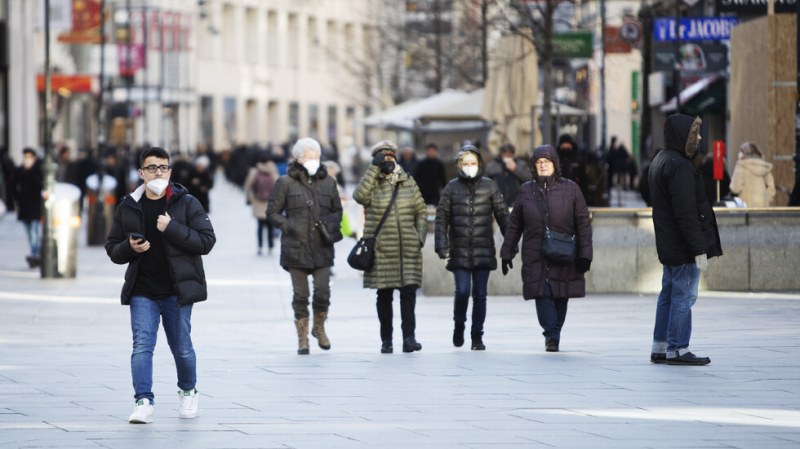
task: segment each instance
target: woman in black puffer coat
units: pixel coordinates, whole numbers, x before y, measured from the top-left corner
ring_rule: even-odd
[[[486,311],[487,289],[489,273],[497,268],[492,215],[499,225],[501,232],[505,233],[509,215],[505,201],[498,186],[493,180],[481,176],[483,172],[483,162],[478,149],[472,145],[465,145],[457,155],[458,177],[447,184],[442,192],[436,215],[435,238],[435,250],[441,259],[449,259],[446,268],[454,273],[455,287],[453,344],[457,347],[463,346],[466,315],[471,291],[473,298],[471,337],[473,350],[485,350],[482,338]]]
[[[591,227],[587,205],[578,185],[572,181],[561,177],[558,154],[555,148],[550,145],[536,147],[530,162],[534,166],[533,179],[522,186],[511,213],[508,228],[500,251],[504,276],[512,265],[511,261],[517,252],[519,240],[523,240],[521,249],[523,290],[524,300],[535,299],[538,319],[544,331],[546,350],[553,353],[559,350],[560,332],[566,318],[568,298],[585,296],[585,283],[584,274],[589,270],[593,256]],[[575,235],[576,257],[574,263],[560,264],[552,263],[544,258],[541,251],[545,227],[545,216],[552,231],[566,234]]]

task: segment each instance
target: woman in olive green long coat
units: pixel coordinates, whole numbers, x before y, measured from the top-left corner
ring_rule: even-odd
[[[399,290],[404,352],[420,351],[422,346],[415,339],[415,316],[416,290],[422,283],[422,249],[427,234],[426,207],[415,181],[396,162],[396,145],[389,141],[381,141],[372,148],[373,162],[353,193],[353,198],[365,208],[366,221],[364,231],[364,236],[372,236],[390,202],[395,186],[399,186],[397,198],[376,238],[375,249],[375,262],[373,268],[364,274],[364,288],[377,288],[377,311],[379,319],[383,353],[393,353],[392,334],[393,311],[392,306],[394,288]]]

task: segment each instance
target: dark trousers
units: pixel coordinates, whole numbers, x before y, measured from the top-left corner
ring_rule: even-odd
[[[409,285],[398,289],[400,294],[401,327],[404,339],[415,336],[415,314],[416,292],[417,286],[413,285]],[[394,288],[377,289],[377,312],[380,323],[380,333],[382,341],[391,341],[393,332],[393,296]]]
[[[258,248],[263,248],[263,234],[265,227],[267,232],[268,248],[271,249],[274,247],[273,235],[274,231],[273,225],[269,221],[265,219],[258,219],[257,230],[257,234]]]
[[[567,312],[568,298],[554,298],[549,285],[545,285],[545,294],[540,298],[536,298],[536,308],[538,320],[540,325],[543,329],[543,335],[547,338],[556,340],[560,340],[560,333],[565,321]]]
[[[313,298],[312,307],[314,312],[327,312],[330,305],[330,266],[313,270],[290,268],[289,271],[293,288],[293,298],[292,305],[295,319],[309,318],[309,310],[308,310],[310,291],[309,289],[308,276],[311,275],[313,280]]]
[[[455,284],[454,313],[454,321],[457,323],[465,323],[467,319],[467,312],[470,294],[472,295],[473,301],[472,315],[471,334],[482,334],[486,316],[487,294],[487,288],[490,271],[486,269],[467,270],[459,269],[453,271]]]

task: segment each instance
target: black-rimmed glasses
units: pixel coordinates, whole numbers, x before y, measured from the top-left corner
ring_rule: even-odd
[[[149,165],[141,168],[145,170],[150,173],[154,173],[158,170],[159,170],[163,173],[169,172],[172,168],[168,165]]]

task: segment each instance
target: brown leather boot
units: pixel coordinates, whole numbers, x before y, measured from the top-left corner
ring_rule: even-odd
[[[315,311],[313,325],[311,333],[312,336],[318,339],[318,343],[320,347],[324,350],[329,350],[331,346],[330,342],[325,332],[324,323],[327,318],[328,312]]]
[[[303,318],[295,321],[298,337],[298,348],[297,353],[301,355],[305,355],[309,354],[309,343],[308,339],[309,323],[309,318]]]

